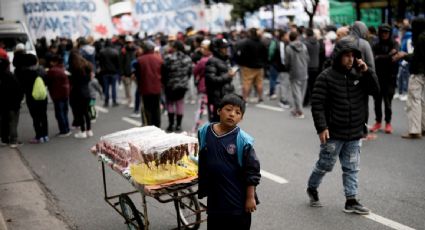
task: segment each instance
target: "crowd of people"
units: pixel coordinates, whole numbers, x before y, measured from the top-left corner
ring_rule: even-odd
[[[214,34],[189,28],[184,32],[168,35],[160,33],[142,38],[137,35],[125,35],[96,40],[91,37],[80,37],[75,41],[65,38],[58,38],[48,41],[44,38],[37,39],[36,48],[37,56],[25,52],[24,44],[17,44],[12,63],[14,70],[11,74],[6,52],[1,49],[2,72],[1,93],[11,100],[1,101],[2,143],[14,146],[18,142],[16,128],[19,118],[19,110],[23,96],[33,119],[35,136],[30,143],[41,143],[49,141],[47,118],[47,99],[35,100],[32,95],[36,78],[41,77],[47,88],[54,105],[59,131],[58,136],[63,137],[71,135],[71,127],[78,127],[75,138],[84,138],[92,136],[91,122],[96,118],[95,102],[99,92],[104,107],[118,106],[117,86],[123,87],[125,92],[125,103],[133,110],[132,117],[140,117],[144,125],[161,126],[161,113],[165,110],[168,115],[167,131],[181,131],[185,98],[193,103],[197,98],[200,102],[200,114],[208,112],[208,121],[218,121],[217,106],[224,95],[235,91],[235,84],[241,84],[243,100],[261,104],[264,99],[275,100],[285,109],[291,109],[291,114],[297,118],[304,118],[305,108],[311,104],[311,98],[316,78],[323,70],[332,65],[332,52],[337,41],[347,36],[356,40],[364,61],[375,73],[379,80],[380,93],[374,96],[375,123],[368,128],[371,133],[366,138],[374,139],[373,133],[383,128],[386,133],[392,133],[391,116],[391,102],[395,97],[408,103],[409,128],[405,138],[420,138],[425,129],[423,107],[423,93],[413,91],[424,80],[416,77],[413,84],[408,83],[411,76],[423,73],[423,63],[412,58],[415,45],[420,43],[421,24],[414,29],[406,19],[397,26],[381,25],[377,33],[374,27],[367,28],[363,22],[356,22],[351,26],[334,27],[330,26],[322,30],[293,25],[277,30],[251,28],[245,31]],[[70,105],[74,121],[68,122],[68,109]],[[263,89],[265,78],[269,80],[269,89]],[[235,76],[240,76],[240,83],[234,80]],[[136,91],[132,92],[132,84],[136,85]]]

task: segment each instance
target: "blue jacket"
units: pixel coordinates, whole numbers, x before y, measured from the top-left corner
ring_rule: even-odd
[[[256,186],[259,184],[261,176],[260,171],[260,164],[253,147],[254,140],[251,136],[241,129],[240,128],[237,137],[236,143],[237,149],[237,156],[238,162],[243,172],[243,176],[242,180],[244,180],[247,186],[253,185]],[[201,127],[198,131],[199,151],[199,169],[198,176],[199,180],[198,193],[199,199],[208,195],[206,190],[208,182],[208,172],[201,166],[203,165],[202,161],[205,155],[209,153],[206,147],[206,134],[208,129],[212,124],[208,123]],[[257,197],[256,195],[256,202],[259,203]]]

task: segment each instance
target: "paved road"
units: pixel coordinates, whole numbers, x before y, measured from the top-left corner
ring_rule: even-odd
[[[307,179],[318,154],[319,142],[314,130],[310,112],[306,110],[306,119],[300,120],[290,117],[288,111],[276,111],[258,107],[254,104],[249,105],[241,126],[256,138],[256,150],[260,159],[262,169],[289,182],[281,184],[264,176],[258,189],[261,203],[253,217],[252,229],[287,229],[291,230],[308,229],[322,230],[333,229],[392,229],[382,223],[393,226],[397,229],[425,229],[425,140],[404,140],[399,137],[407,126],[403,102],[394,101],[394,134],[390,135],[380,133],[378,139],[372,142],[363,143],[360,176],[360,198],[362,203],[369,207],[376,216],[365,217],[343,213],[344,198],[339,163],[333,172],[326,177],[319,191],[324,204],[324,208],[309,208],[305,192]],[[54,118],[52,105],[49,103],[49,130],[52,137],[49,143],[37,145],[26,144],[19,148],[29,166],[52,195],[56,204],[73,229],[126,229],[123,219],[103,201],[103,190],[100,164],[94,156],[89,153],[89,149],[98,141],[101,135],[134,127],[121,119],[130,113],[130,109],[123,106],[108,109],[108,113],[101,113],[93,129],[96,136],[85,140],[78,140],[72,137],[64,138],[53,138],[58,129]],[[170,229],[176,226],[174,206],[166,204],[162,204],[153,199],[148,198],[148,211],[152,229]],[[114,193],[130,191],[131,187],[126,181],[111,170],[107,170],[109,189]],[[30,117],[25,107],[22,112],[19,129],[22,140],[29,140],[34,134]],[[183,126],[185,130],[191,130],[195,106],[186,104]],[[266,100],[265,105],[277,107],[277,102]],[[167,125],[166,116],[162,116],[163,128]],[[383,217],[387,219],[375,221],[370,219]],[[141,199],[137,195],[136,204]],[[206,229],[205,223],[200,229]]]

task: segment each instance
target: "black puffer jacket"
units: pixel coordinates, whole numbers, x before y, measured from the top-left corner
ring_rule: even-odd
[[[180,51],[178,51],[173,53],[166,56],[162,68],[162,80],[164,87],[165,93],[168,100],[178,100],[184,97],[184,95],[188,88],[188,82],[192,73],[192,62],[191,58],[187,55]]]
[[[16,111],[20,109],[21,102],[23,98],[24,94],[20,84],[16,76],[14,75],[8,70],[9,66],[9,61],[0,57],[0,111],[9,111],[11,110]]]
[[[224,60],[220,59],[213,55],[206,64],[205,75],[205,79],[207,91],[208,101],[209,103],[217,105],[220,103],[222,97],[226,94],[234,92],[234,88],[232,84],[232,77],[228,75],[229,69],[227,64]]]
[[[335,46],[333,59],[333,66],[328,68],[322,72],[316,80],[313,91],[312,98],[312,112],[315,126],[318,133],[320,133],[327,128],[331,138],[343,140],[353,140],[361,138],[364,134],[364,128],[366,121],[367,106],[368,94],[379,94],[379,85],[376,77],[370,69],[361,75],[355,69],[345,70],[340,64],[342,54],[348,51],[354,51],[357,57],[361,56],[360,52],[356,47],[352,39],[348,38],[342,39]]]

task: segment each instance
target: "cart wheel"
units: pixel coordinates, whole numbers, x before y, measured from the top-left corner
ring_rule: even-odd
[[[119,201],[122,212],[122,214],[126,219],[126,223],[128,227],[129,230],[142,230],[144,229],[144,225],[138,210],[136,208],[134,204],[131,200],[128,195],[122,193],[119,197]]]
[[[180,215],[181,223],[184,225],[186,225],[197,222],[201,220],[201,213],[199,212],[195,213],[195,211],[199,211],[200,209],[200,205],[196,195],[185,196],[183,195],[191,193],[193,192],[191,188],[188,188],[190,189],[184,191],[180,191],[178,195],[183,196],[180,201],[179,199],[178,210],[178,215]],[[188,226],[186,229],[190,229],[195,230],[199,228],[200,227],[200,223],[197,224]]]

